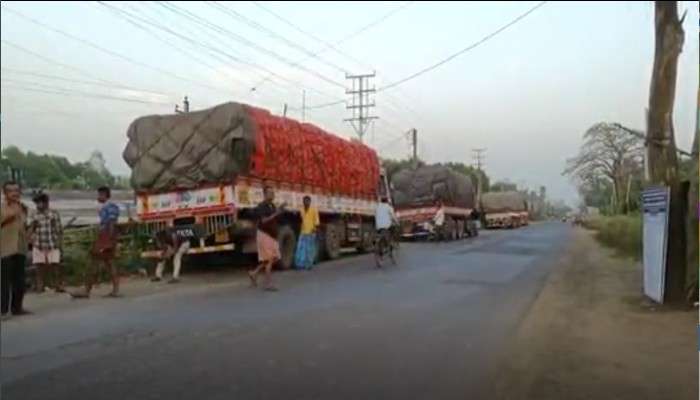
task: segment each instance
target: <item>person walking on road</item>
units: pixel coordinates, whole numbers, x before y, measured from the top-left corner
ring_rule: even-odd
[[[13,181],[3,183],[4,201],[0,209],[0,258],[1,313],[3,319],[7,317],[9,312],[16,316],[30,314],[23,306],[23,301],[26,285],[25,279],[26,267],[26,256],[28,248],[27,237],[27,207],[20,202],[21,190],[19,184]]]
[[[321,222],[317,208],[311,206],[311,200],[310,196],[304,196],[303,201],[303,206],[300,211],[301,219],[301,225],[300,234],[295,256],[295,264],[298,269],[311,269],[316,259],[316,231]]]
[[[54,290],[59,293],[65,292],[63,285],[63,277],[61,265],[61,261],[63,237],[63,230],[59,213],[51,209],[49,205],[49,195],[42,193],[35,196],[33,200],[36,206],[36,211],[32,214],[30,226],[32,239],[32,261],[37,269],[37,291],[44,292],[47,280],[50,276]]]
[[[271,276],[273,264],[281,259],[279,245],[277,241],[277,219],[285,211],[286,203],[280,204],[279,210],[274,204],[274,193],[273,189],[269,187],[264,187],[264,201],[259,204],[254,211],[257,221],[257,228],[256,239],[258,255],[258,265],[255,269],[248,272],[252,285],[257,287],[257,277],[261,270],[265,272],[265,278],[264,289],[268,291],[278,291],[272,284]]]
[[[186,254],[190,247],[190,241],[184,238],[180,238],[174,230],[169,227],[164,230],[159,232],[156,237],[157,242],[162,253],[156,269],[155,276],[151,281],[157,282],[162,280],[165,267],[167,262],[172,261],[173,267],[173,275],[168,283],[178,283],[182,261],[182,257]]]
[[[100,224],[97,238],[93,245],[92,254],[94,264],[104,263],[110,273],[112,282],[112,291],[105,297],[121,297],[119,290],[119,273],[118,268],[114,263],[114,259],[116,255],[118,234],[117,227],[120,211],[118,206],[110,200],[111,196],[111,190],[107,187],[99,187],[97,199],[101,206],[99,213]],[[88,298],[92,289],[95,280],[99,277],[95,265],[90,265],[86,274],[85,291],[70,294],[75,298]]]

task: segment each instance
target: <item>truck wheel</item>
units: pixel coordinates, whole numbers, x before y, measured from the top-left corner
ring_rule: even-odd
[[[337,224],[330,223],[330,224],[325,225],[323,235],[322,248],[326,259],[337,259],[340,255],[340,241],[339,228]]]
[[[365,253],[373,250],[374,242],[374,230],[373,225],[369,224],[362,224],[362,239],[360,243],[357,248],[359,253]]]
[[[277,241],[279,245],[281,258],[279,262],[279,267],[282,269],[289,269],[293,267],[297,239],[293,229],[288,225],[283,225],[279,228]]]

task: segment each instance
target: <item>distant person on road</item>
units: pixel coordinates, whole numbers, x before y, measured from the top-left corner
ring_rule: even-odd
[[[3,183],[4,202],[0,208],[0,259],[1,313],[3,319],[7,318],[9,312],[17,316],[31,313],[23,308],[23,301],[25,290],[26,257],[28,248],[27,227],[27,208],[21,201],[21,190],[19,184],[13,181]]]
[[[300,234],[295,256],[295,264],[298,269],[311,269],[315,261],[317,252],[316,245],[316,232],[320,223],[320,217],[317,209],[311,206],[311,196],[304,196],[303,201],[303,206],[300,211],[301,217],[301,225]]]
[[[438,235],[443,235],[443,229],[445,221],[445,211],[443,202],[439,199],[436,204],[437,208],[436,213],[433,218],[433,222],[435,231]]]
[[[172,228],[166,228],[156,234],[156,240],[161,253],[160,259],[156,269],[155,276],[151,281],[157,282],[162,280],[164,270],[167,262],[172,261],[173,267],[173,275],[168,283],[175,283],[179,282],[179,278],[182,261],[182,257],[186,254],[190,247],[190,241],[180,237]]]
[[[388,197],[382,197],[380,202],[375,212],[375,227],[377,232],[380,237],[382,236],[386,238],[388,244],[391,242],[391,230],[393,226],[399,224],[393,208],[389,203]]]
[[[32,214],[31,219],[30,227],[32,238],[32,263],[37,267],[37,291],[44,292],[47,281],[50,278],[54,290],[59,293],[65,293],[61,263],[63,236],[63,230],[59,213],[51,209],[49,203],[49,195],[40,193],[35,196],[33,200],[36,206],[36,211]]]
[[[118,268],[114,263],[114,259],[116,255],[118,235],[117,225],[119,217],[120,211],[118,206],[110,200],[111,196],[111,190],[107,187],[99,187],[97,199],[101,206],[99,213],[99,218],[100,222],[98,234],[92,249],[92,256],[95,264],[104,263],[110,273],[112,282],[112,291],[105,297],[121,297],[119,290],[119,273]],[[98,270],[94,265],[90,265],[86,274],[85,291],[70,294],[76,298],[88,298],[96,279],[99,277]]]
[[[248,272],[252,285],[257,287],[257,277],[260,272],[264,270],[265,274],[265,278],[264,289],[268,291],[278,291],[272,284],[271,276],[273,264],[281,259],[279,245],[277,241],[277,219],[285,211],[286,203],[280,204],[279,210],[274,204],[274,199],[275,195],[273,189],[269,187],[264,187],[264,201],[259,204],[254,211],[257,222],[257,228],[256,239],[259,265],[254,269]]]

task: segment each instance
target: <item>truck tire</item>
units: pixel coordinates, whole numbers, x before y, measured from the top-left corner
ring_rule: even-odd
[[[279,268],[284,270],[292,268],[294,263],[294,257],[295,255],[297,238],[295,233],[291,226],[287,225],[282,225],[279,229],[277,238],[280,250],[280,254],[281,258],[279,262]]]
[[[362,224],[362,238],[360,243],[357,247],[357,251],[360,253],[366,253],[372,251],[374,246],[374,237],[375,235],[374,230],[374,226],[371,224]]]
[[[338,224],[330,223],[323,226],[321,237],[321,248],[323,253],[324,259],[331,259],[329,260],[337,259],[340,255],[340,233]]]

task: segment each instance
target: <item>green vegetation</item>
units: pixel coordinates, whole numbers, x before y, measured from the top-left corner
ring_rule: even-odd
[[[85,162],[72,163],[65,157],[45,154],[40,155],[30,151],[24,152],[13,145],[2,150],[0,160],[0,182],[10,180],[13,176],[13,170],[18,171],[23,186],[33,188],[66,190],[71,189],[81,190],[90,189],[95,189],[100,186],[105,185],[115,188],[125,188],[129,185],[125,180],[115,177],[107,170],[102,153],[94,152],[89,160]]]
[[[62,262],[66,281],[70,285],[79,285],[83,283],[88,263],[93,263],[90,254],[90,250],[96,236],[96,227],[87,227],[89,228],[71,229],[65,232]],[[118,255],[116,261],[123,273],[134,273],[140,268],[145,268],[149,262],[140,257],[141,252],[145,249],[149,238],[137,225],[121,226]],[[100,281],[108,279],[108,272],[102,268],[102,275]]]
[[[628,214],[626,215],[602,216],[590,218],[584,222],[584,226],[595,231],[596,238],[603,244],[608,247],[615,249],[620,255],[624,256],[631,257],[637,260],[641,259],[642,253],[642,222],[641,215],[637,214]]]

